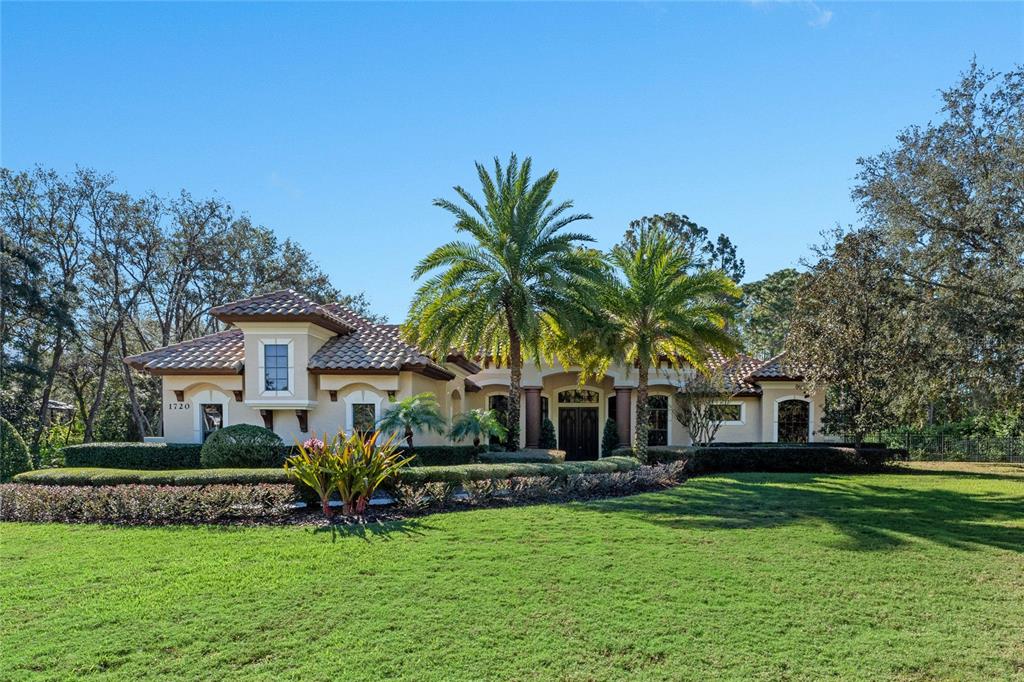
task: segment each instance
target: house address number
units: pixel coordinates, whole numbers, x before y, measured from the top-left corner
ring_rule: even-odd
[[[168,410],[187,410],[191,408],[191,404],[187,402],[172,402],[168,404]]]

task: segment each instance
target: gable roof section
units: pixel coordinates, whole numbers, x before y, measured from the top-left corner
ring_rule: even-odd
[[[351,321],[360,325],[350,334],[329,339],[309,360],[309,370],[314,373],[327,374],[394,373],[404,370],[418,372],[433,378],[449,380],[455,378],[454,374],[422,353],[419,349],[402,340],[398,325],[373,324],[352,313]]]
[[[727,356],[717,351],[712,351],[709,364],[712,369],[721,371],[725,388],[737,397],[750,396],[759,396],[763,393],[759,387],[748,379],[748,375],[764,362],[744,354],[739,354],[732,356]]]
[[[125,358],[125,363],[134,368],[156,374],[238,374],[242,372],[244,361],[244,348],[243,333],[237,329],[231,329]]]
[[[803,371],[793,364],[786,361],[784,352],[762,363],[745,376],[746,380],[758,383],[768,381],[801,381],[803,377]]]
[[[335,308],[319,304],[306,296],[291,289],[284,289],[257,296],[227,303],[210,309],[210,314],[221,321],[228,323],[270,321],[293,322],[309,322],[340,334],[345,334],[353,331],[354,327],[336,312]]]

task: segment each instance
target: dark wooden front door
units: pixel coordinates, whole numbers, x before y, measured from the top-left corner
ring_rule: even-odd
[[[596,459],[598,455],[598,409],[594,407],[560,407],[559,412],[559,449],[566,451],[566,460],[579,460]]]

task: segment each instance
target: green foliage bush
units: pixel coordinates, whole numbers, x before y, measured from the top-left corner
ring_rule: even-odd
[[[28,448],[24,440],[13,425],[6,418],[0,417],[0,481],[9,481],[13,475],[32,470],[32,462]]]
[[[610,456],[619,446],[619,440],[618,429],[616,421],[612,419],[607,419],[604,426],[601,449],[604,457]]]
[[[292,503],[297,500],[296,488],[289,484],[173,486],[157,485],[126,485],[64,486],[5,484],[0,486],[0,520],[7,521],[138,524],[189,523],[211,523],[241,519],[247,520],[283,517],[290,512]]]
[[[284,444],[280,437],[272,431],[263,427],[247,424],[239,424],[217,430],[207,438],[201,449],[200,462],[204,468],[254,468],[280,466],[283,462]]]
[[[413,466],[442,466],[468,464],[474,462],[479,453],[485,451],[483,446],[477,448],[471,445],[465,446],[415,446],[411,452],[415,457],[411,464]],[[409,452],[407,448],[402,448],[405,452]]]
[[[648,447],[648,456],[651,463],[686,461],[686,471],[693,475],[716,473],[737,472],[849,473],[878,471],[886,462],[902,456],[900,452],[875,446],[858,448],[825,444],[793,445],[778,444],[736,445],[735,444],[699,447]],[[615,454],[628,454],[629,449],[618,449]]]
[[[552,422],[549,418],[545,417],[541,426],[541,431],[539,439],[539,447],[543,449],[555,449],[557,446],[557,441],[554,424]]]
[[[63,449],[64,464],[69,467],[104,467],[120,469],[134,469],[161,470],[198,468],[200,464],[200,453],[202,448],[201,444],[167,443],[111,442],[107,443],[93,443],[69,446]]]
[[[511,463],[547,463],[564,462],[566,453],[556,449],[532,449],[513,452],[487,452],[479,455],[479,462],[488,464]]]
[[[408,468],[402,471],[399,477],[401,482],[409,484],[432,482],[449,482],[460,483],[479,480],[542,476],[555,477],[564,477],[581,474],[606,473],[629,471],[641,466],[639,461],[631,457],[611,457],[598,460],[573,462],[553,463],[470,464],[461,466]]]

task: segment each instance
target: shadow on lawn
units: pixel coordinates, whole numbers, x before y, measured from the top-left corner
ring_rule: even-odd
[[[867,551],[886,550],[906,544],[910,536],[970,551],[980,545],[1024,553],[1024,528],[997,524],[1024,519],[1024,486],[1010,492],[963,492],[938,488],[924,490],[871,483],[871,478],[834,476],[744,474],[725,477],[692,479],[686,484],[662,493],[597,501],[582,506],[605,513],[625,514],[670,528],[703,530],[765,528],[816,520],[830,524],[845,534],[844,548]],[[994,478],[998,477],[979,473],[979,477]]]
[[[330,535],[332,544],[342,538],[357,537],[368,541],[372,538],[387,540],[397,535],[401,536],[422,535],[424,530],[430,528],[418,520],[411,519],[407,520],[382,520],[363,523],[333,523],[329,525],[314,528],[313,535]]]

